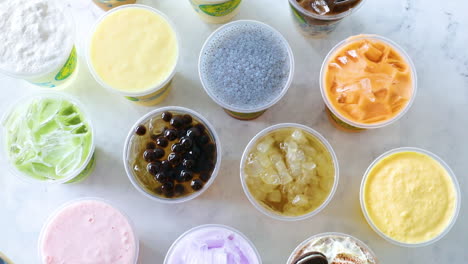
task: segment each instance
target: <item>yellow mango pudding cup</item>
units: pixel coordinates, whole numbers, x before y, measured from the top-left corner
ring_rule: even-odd
[[[233,19],[239,12],[239,8],[242,0],[189,0],[196,13],[199,15],[202,20],[208,23],[218,24],[225,23]]]
[[[431,152],[419,148],[405,147],[388,151],[375,160],[366,171],[361,184],[360,195],[361,208],[367,221],[374,231],[386,240],[396,245],[406,247],[423,247],[434,243],[446,235],[455,223],[459,213],[461,198],[459,184],[453,172],[445,162]]]
[[[296,221],[305,219],[316,215],[328,205],[337,189],[339,178],[339,164],[333,149],[326,139],[316,131],[304,125],[292,123],[282,123],[267,128],[258,133],[248,144],[242,156],[240,166],[240,177],[243,189],[247,197],[254,207],[264,214],[277,220],[288,221]]]
[[[136,0],[93,0],[93,1],[97,6],[106,11],[119,6],[129,4],[135,4]]]
[[[358,35],[347,38],[335,46],[327,55],[322,65],[320,76],[320,88],[330,122],[339,129],[349,132],[360,132],[365,130],[385,127],[395,122],[407,113],[414,101],[417,91],[417,80],[416,69],[408,54],[399,46],[389,39],[376,35]]]
[[[89,38],[86,55],[89,68],[92,74],[99,84],[108,89],[117,93],[138,104],[147,106],[161,103],[167,96],[171,88],[171,82],[175,74],[179,55],[179,44],[178,37],[173,24],[164,13],[145,5],[132,4],[115,8],[103,15],[96,23]]]

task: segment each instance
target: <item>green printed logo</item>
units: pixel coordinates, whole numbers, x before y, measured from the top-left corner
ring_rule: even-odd
[[[201,10],[205,13],[211,16],[219,17],[224,16],[232,12],[240,5],[241,1],[242,0],[232,0],[224,3],[216,4],[209,4],[199,5],[200,10]]]
[[[70,76],[74,71],[76,69],[77,63],[77,56],[76,49],[74,46],[73,48],[70,55],[62,69],[59,71],[55,77],[55,80],[60,81],[64,80]]]
[[[302,24],[306,24],[307,22],[305,20],[294,7],[290,4],[290,6],[294,16],[299,23]]]

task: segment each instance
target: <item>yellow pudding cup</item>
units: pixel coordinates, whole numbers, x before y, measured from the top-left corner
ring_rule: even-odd
[[[331,201],[338,186],[339,178],[339,166],[337,157],[332,147],[324,137],[316,131],[309,127],[300,124],[290,123],[283,123],[268,127],[257,134],[247,145],[243,153],[240,164],[240,179],[244,192],[251,203],[257,210],[268,216],[277,220],[288,221],[297,221],[312,217],[324,209],[329,203]],[[307,135],[306,137],[313,139],[321,151],[326,153],[329,157],[333,167],[333,183],[331,187],[327,192],[325,199],[321,201],[317,207],[313,208],[302,214],[298,215],[286,215],[270,208],[262,201],[255,197],[247,182],[247,177],[255,177],[251,175],[247,175],[246,170],[249,160],[249,156],[260,141],[267,136],[284,129],[298,130]]]
[[[135,4],[136,0],[93,0],[93,1],[97,6],[106,11],[119,6],[129,4]]]
[[[434,243],[446,235],[454,225],[459,214],[461,197],[459,184],[453,172],[445,162],[433,153],[422,149],[410,147],[404,147],[391,150],[383,154],[372,163],[364,174],[360,189],[360,203],[365,218],[373,230],[386,240],[396,245],[406,247],[423,247]]]
[[[200,16],[200,18],[206,22],[210,23],[217,24],[225,23],[231,20],[238,14],[240,5],[243,0],[189,0],[196,13]]]
[[[389,125],[397,121],[407,113],[411,107],[416,97],[417,91],[417,79],[416,68],[408,54],[396,43],[384,37],[376,35],[357,35],[346,39],[337,44],[327,55],[323,62],[320,74],[320,89],[325,105],[325,111],[331,123],[339,129],[348,132],[361,132],[367,130],[381,128]],[[411,95],[404,106],[393,112],[391,117],[374,122],[361,122],[351,119],[349,114],[344,112],[343,107],[338,109],[337,103],[331,101],[330,92],[330,86],[327,82],[327,78],[330,71],[328,66],[335,64],[333,60],[339,53],[355,44],[365,41],[372,41],[388,48],[399,56],[404,62],[407,68],[404,74],[411,77]],[[372,72],[374,65],[369,64],[368,67]],[[380,91],[371,90],[374,95]],[[380,73],[371,72],[376,75]],[[351,56],[349,52],[346,56]],[[347,106],[351,106],[351,103],[346,105]],[[385,91],[390,94],[389,90]],[[383,84],[382,87],[375,88],[384,88]],[[352,61],[352,59],[347,60]],[[346,70],[341,70],[345,72]]]
[[[179,42],[177,33],[174,25],[165,14],[151,7],[137,4],[131,4],[115,8],[103,15],[95,24],[88,40],[86,56],[88,65],[93,76],[100,85],[123,96],[129,100],[138,104],[148,106],[157,104],[163,101],[169,93],[179,58]],[[115,48],[115,61],[108,61],[108,57],[114,57],[112,51],[105,51],[103,48],[108,40],[112,40],[115,35],[122,37],[123,42],[113,41],[119,47]],[[122,25],[137,25],[148,20],[149,30],[142,29],[138,27],[122,29]],[[167,34],[167,39],[153,33],[160,31]],[[127,29],[129,34],[135,30],[135,35],[125,36]],[[159,57],[163,59],[159,61],[151,60]],[[155,48],[161,49],[154,53]],[[164,53],[169,55],[159,56]],[[119,68],[114,71],[114,67]],[[170,47],[171,43],[175,45]]]

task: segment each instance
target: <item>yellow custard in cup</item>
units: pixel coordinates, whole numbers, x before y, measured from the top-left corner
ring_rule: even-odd
[[[445,236],[455,222],[460,208],[460,190],[455,176],[448,166],[437,156],[425,150],[414,148],[400,148],[385,153],[371,164],[364,177],[361,186],[361,205],[365,218],[374,230],[385,239],[397,245],[411,247],[425,246],[433,243]]]
[[[114,9],[103,16],[96,24],[92,32],[88,45],[87,60],[92,73],[96,80],[103,86],[121,94],[130,100],[143,105],[153,105],[161,102],[169,93],[171,81],[174,75],[179,53],[177,34],[173,25],[165,15],[156,9],[142,5],[126,5]]]

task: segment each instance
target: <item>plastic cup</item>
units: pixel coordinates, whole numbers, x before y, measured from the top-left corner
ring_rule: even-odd
[[[416,68],[408,54],[396,43],[384,37],[376,35],[360,35],[351,37],[344,40],[337,44],[328,54],[323,62],[320,74],[320,88],[323,99],[325,103],[325,109],[329,119],[332,124],[339,129],[348,132],[360,132],[371,129],[381,128],[389,125],[395,122],[405,115],[412,105],[416,97],[417,91],[417,79]],[[360,41],[364,39],[368,39],[380,41],[391,47],[403,57],[411,69],[411,73],[413,84],[413,89],[411,98],[404,108],[396,115],[393,118],[376,123],[368,124],[358,123],[343,116],[332,104],[329,100],[326,94],[326,90],[327,88],[325,83],[326,71],[330,61],[335,53],[345,46],[349,45],[351,43]]]
[[[50,184],[71,183],[77,183],[82,181],[88,177],[92,172],[95,166],[95,136],[93,124],[90,119],[86,120],[89,127],[91,129],[92,137],[91,147],[88,155],[83,164],[64,178],[55,180],[51,179],[47,180],[38,180],[18,170],[12,163],[7,147],[7,142],[5,142],[6,132],[5,123],[8,118],[16,108],[18,106],[26,103],[34,99],[41,98],[53,98],[62,99],[70,102],[77,106],[85,117],[90,117],[81,103],[75,99],[63,93],[48,91],[43,91],[39,93],[19,99],[16,103],[12,104],[1,119],[2,131],[3,134],[1,140],[3,151],[10,169],[11,173],[18,177],[20,179],[30,182],[42,182]]]
[[[97,6],[106,11],[119,6],[129,4],[135,4],[136,0],[93,0],[93,1]]]
[[[64,54],[64,55],[55,66],[38,73],[32,74],[22,74],[14,72],[9,69],[0,69],[0,73],[10,76],[17,79],[23,79],[35,85],[45,88],[52,88],[63,85],[69,81],[76,71],[78,62],[78,58],[75,46],[73,42],[67,47],[68,52]],[[70,29],[70,33],[75,39],[75,34],[76,26],[71,13],[68,8],[58,1],[52,0],[51,2],[58,6],[64,12],[66,21],[63,22],[68,24]]]
[[[243,153],[240,164],[240,178],[243,189],[248,199],[257,210],[268,216],[277,220],[288,221],[297,221],[309,218],[317,214],[325,208],[333,198],[337,188],[339,180],[339,165],[337,157],[332,147],[326,139],[321,134],[309,127],[300,124],[290,123],[283,123],[268,127],[257,134],[247,145]],[[284,128],[297,128],[310,135],[319,141],[331,155],[334,165],[335,173],[333,186],[326,200],[316,209],[306,214],[299,216],[285,216],[268,209],[261,205],[251,193],[245,180],[246,174],[245,176],[244,170],[249,153],[260,139],[272,132]]]
[[[13,262],[9,259],[2,253],[0,251],[0,264],[13,264]]]
[[[45,234],[49,225],[61,211],[72,205],[88,201],[99,202],[108,205],[121,213],[126,220],[130,226],[135,239],[135,259],[134,263],[137,264],[139,255],[139,239],[137,234],[135,231],[135,227],[133,223],[129,217],[121,210],[117,207],[113,205],[108,201],[100,198],[94,197],[86,197],[72,200],[65,203],[59,207],[48,217],[41,230],[38,241],[38,255],[40,263],[47,264],[43,260],[43,258],[41,250]]]
[[[244,234],[237,230],[231,227],[223,225],[215,224],[208,224],[204,225],[201,225],[193,228],[189,230],[184,233],[173,243],[165,257],[164,264],[173,264],[170,260],[172,255],[180,242],[186,238],[189,235],[198,231],[205,229],[215,228],[224,229],[228,231],[232,232],[236,234],[242,238],[249,244],[251,248],[255,253],[257,257],[258,263],[254,263],[257,264],[261,264],[262,262],[261,257],[255,246]]]
[[[189,0],[196,13],[200,16],[200,18],[206,22],[216,24],[225,23],[231,20],[238,14],[240,5],[243,0]]]
[[[315,235],[302,242],[292,253],[289,258],[286,264],[295,264],[298,258],[302,254],[309,251],[303,252],[309,244],[319,240],[319,239],[334,238],[350,239],[364,252],[368,259],[365,263],[372,264],[376,264],[380,263],[375,254],[367,245],[358,239],[350,235],[334,232],[324,233]],[[313,251],[317,251],[320,249],[312,250]]]
[[[222,26],[212,33],[208,38],[204,44],[201,51],[198,66],[200,79],[203,87],[206,92],[210,97],[214,101],[223,108],[225,112],[234,118],[241,120],[252,120],[257,118],[260,116],[284,97],[290,86],[294,75],[294,58],[292,50],[287,41],[277,30],[270,26],[261,22],[250,20],[238,20]],[[289,60],[290,67],[288,79],[280,94],[268,104],[251,109],[244,109],[230,106],[221,100],[219,100],[207,86],[207,84],[201,70],[202,66],[202,59],[208,46],[212,39],[222,32],[228,29],[239,24],[255,24],[263,26],[277,34],[277,35],[283,42],[288,52],[290,62]],[[242,76],[238,77],[242,79]]]
[[[320,15],[307,10],[298,4],[297,0],[289,0],[289,5],[291,10],[291,14],[296,25],[300,31],[303,35],[311,37],[318,38],[324,37],[330,33],[335,30],[339,23],[345,18],[349,16],[359,9],[364,4],[365,0],[363,0],[354,7],[344,12],[338,14],[332,15]]]
[[[179,46],[180,41],[175,27],[171,20],[162,12],[154,8],[145,5],[137,4],[130,4],[117,7],[106,13],[98,19],[94,26],[88,39],[86,58],[88,66],[92,74],[98,83],[102,86],[113,92],[120,94],[129,100],[140,105],[149,106],[155,105],[160,103],[168,96],[172,86],[172,81],[175,74],[180,53],[178,50],[177,58],[170,75],[165,80],[142,92],[127,92],[116,89],[105,82],[97,73],[91,61],[90,50],[92,37],[98,26],[106,17],[113,13],[126,8],[136,8],[145,9],[155,13],[163,18],[168,22],[175,34]]]
[[[360,202],[362,211],[366,220],[373,230],[383,238],[394,245],[413,248],[418,247],[422,247],[427,246],[433,244],[441,239],[448,233],[455,223],[458,217],[460,209],[461,198],[461,194],[459,184],[456,177],[454,173],[451,169],[441,158],[430,152],[426,150],[421,149],[412,147],[403,147],[391,150],[383,154],[373,161],[366,171],[362,180],[360,188]],[[424,154],[430,157],[439,163],[447,172],[450,176],[455,188],[457,199],[455,211],[449,223],[443,232],[438,235],[430,240],[420,243],[406,243],[396,240],[380,231],[376,225],[372,221],[367,211],[365,206],[364,195],[364,189],[367,178],[373,167],[377,164],[383,159],[389,156],[401,152],[415,152]]]
[[[173,204],[186,202],[196,198],[206,191],[213,183],[219,171],[221,164],[222,156],[221,143],[217,133],[211,123],[200,114],[190,109],[176,106],[168,106],[151,111],[138,120],[131,128],[125,142],[123,153],[123,161],[126,173],[133,186],[145,196],[151,199],[159,202]],[[156,116],[160,116],[164,111],[169,111],[173,113],[184,114],[189,114],[201,123],[204,124],[215,143],[217,153],[215,166],[209,180],[207,181],[202,189],[186,196],[178,198],[165,198],[152,193],[139,183],[136,176],[133,172],[131,163],[132,145],[131,143],[134,136],[134,132],[137,126],[146,122]]]

